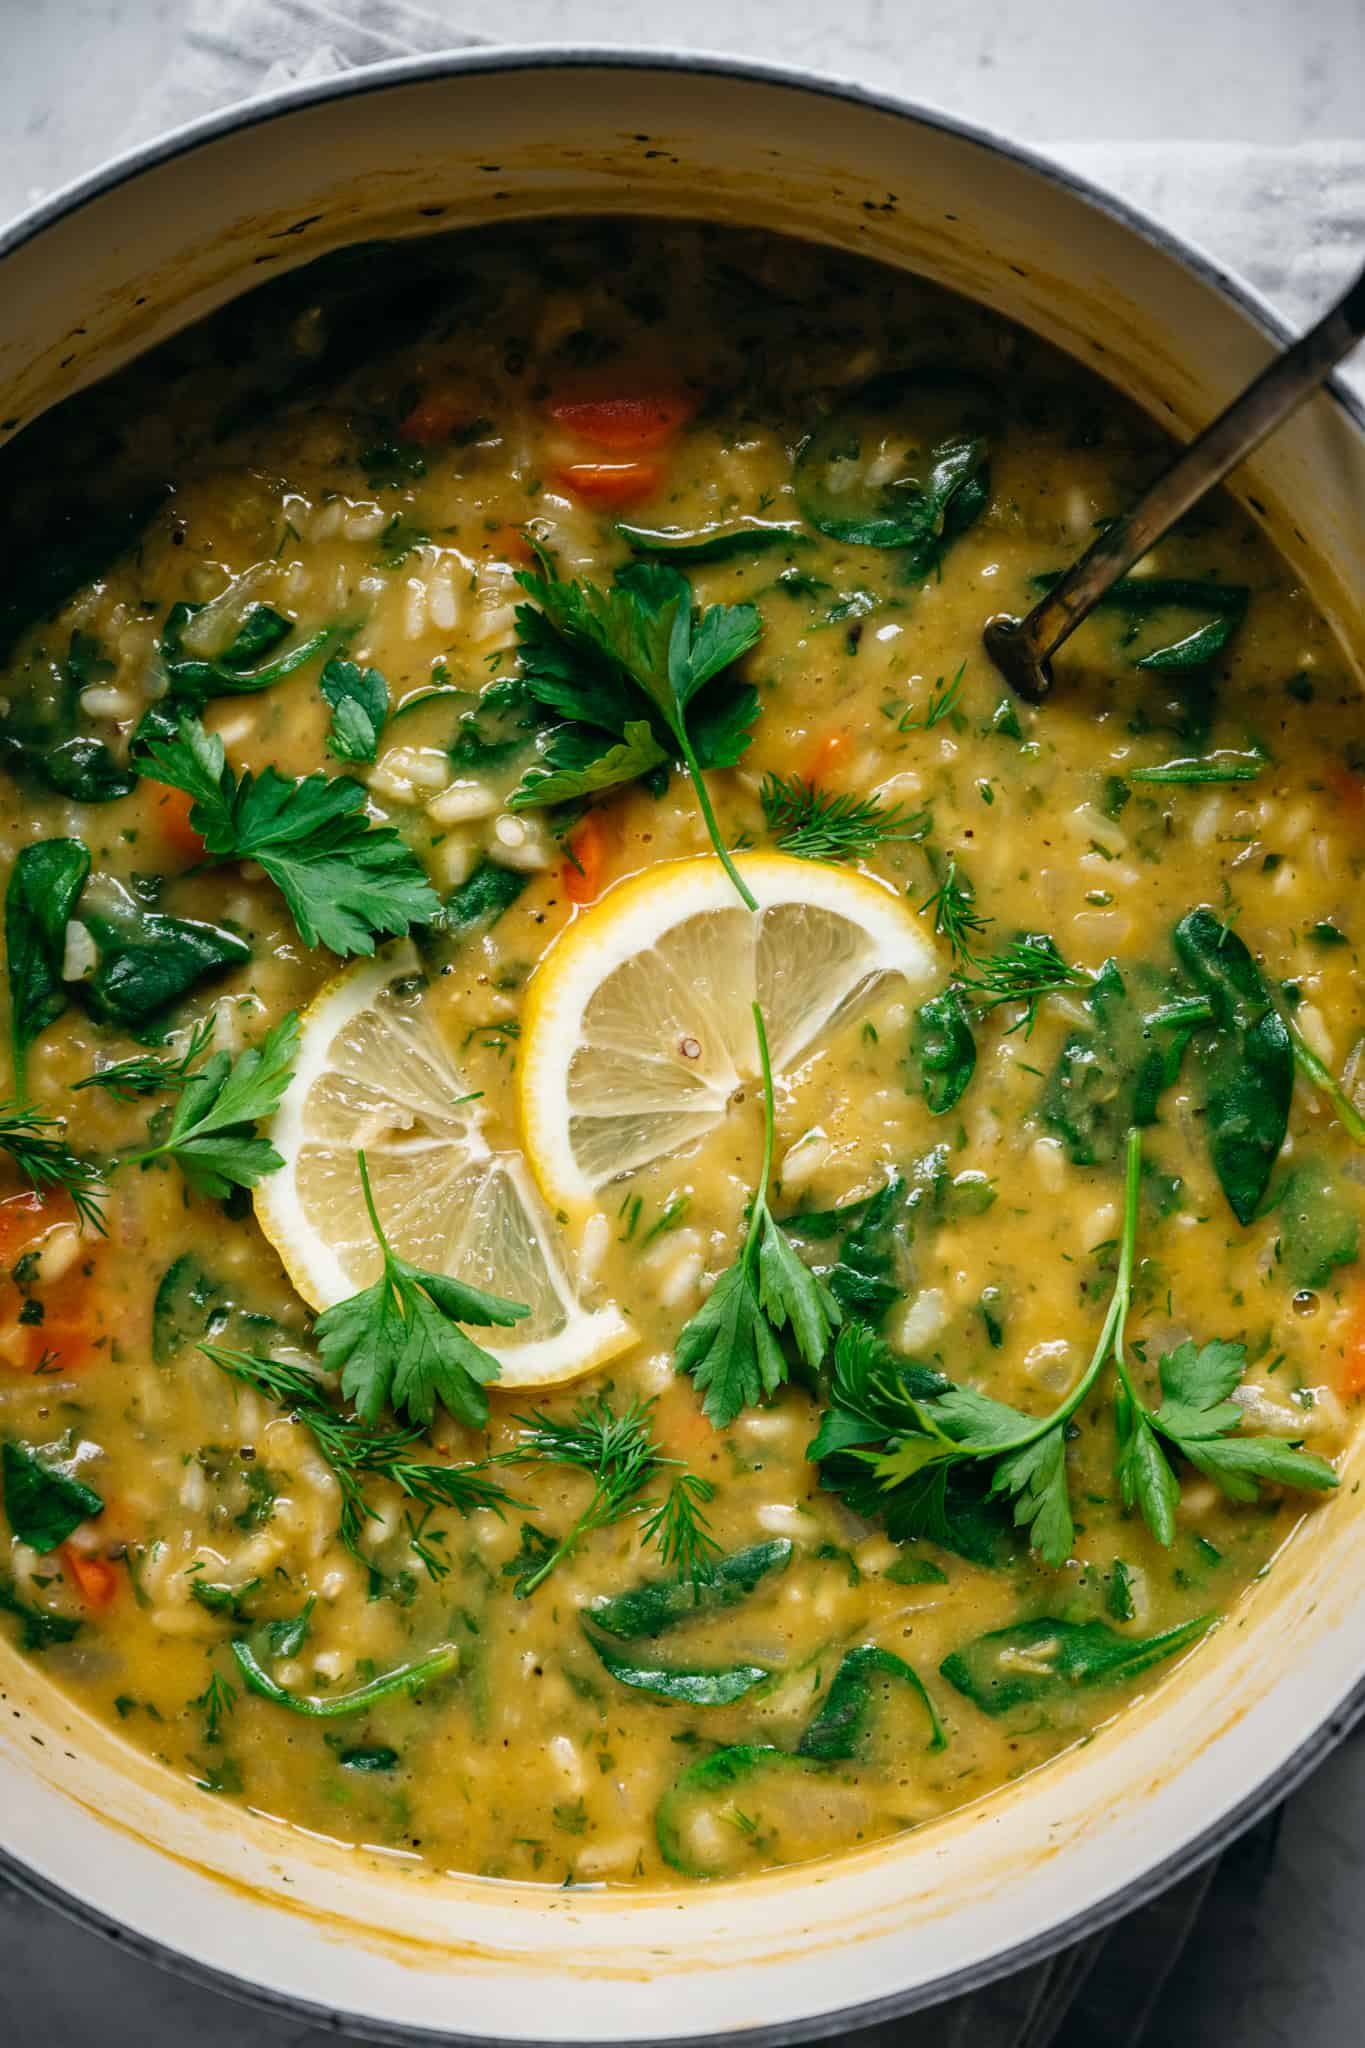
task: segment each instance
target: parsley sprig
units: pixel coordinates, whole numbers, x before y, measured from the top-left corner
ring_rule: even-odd
[[[142,1151],[123,1155],[118,1164],[146,1166],[164,1157],[174,1160],[196,1193],[223,1200],[236,1187],[251,1188],[285,1163],[270,1142],[256,1133],[256,1123],[272,1115],[290,1081],[300,1042],[298,1014],[291,1011],[273,1027],[259,1047],[249,1048],[234,1058],[224,1050],[212,1055],[198,1072],[174,1083],[180,1090],[164,1133]]]
[[[1241,1420],[1242,1409],[1228,1398],[1246,1361],[1240,1344],[1183,1345],[1161,1362],[1164,1405],[1154,1413],[1144,1406],[1131,1377],[1124,1346],[1134,1278],[1142,1160],[1140,1131],[1131,1129],[1126,1143],[1124,1210],[1113,1289],[1090,1361],[1069,1394],[1046,1416],[1033,1418],[923,1367],[900,1362],[865,1325],[849,1324],[836,1345],[831,1406],[807,1455],[828,1463],[826,1481],[861,1512],[882,1512],[898,1540],[920,1535],[973,1555],[972,1537],[955,1526],[985,1499],[1007,1503],[1046,1564],[1058,1570],[1071,1554],[1075,1535],[1066,1472],[1066,1428],[1109,1362],[1118,1370],[1118,1472],[1125,1506],[1138,1505],[1160,1542],[1171,1543],[1179,1491],[1162,1439],[1239,1500],[1253,1499],[1261,1482],[1323,1490],[1338,1484],[1332,1467],[1280,1440],[1227,1437]],[[961,1488],[974,1474],[986,1477],[985,1491]]]
[[[81,1222],[103,1235],[106,1229],[103,1212],[103,1177],[98,1166],[73,1151],[62,1134],[66,1129],[65,1121],[16,1102],[0,1103],[0,1147],[31,1186],[40,1193],[59,1188],[67,1193]]]
[[[343,1392],[367,1421],[374,1422],[387,1404],[422,1426],[430,1425],[438,1402],[461,1423],[483,1428],[489,1415],[485,1384],[499,1377],[499,1363],[462,1330],[461,1324],[509,1326],[529,1315],[529,1307],[480,1290],[448,1275],[425,1271],[394,1254],[380,1223],[363,1150],[356,1155],[367,1214],[383,1259],[380,1276],[371,1286],[329,1308],[316,1320],[315,1333],[325,1364],[340,1375]]]
[[[704,1395],[703,1410],[716,1429],[727,1427],[746,1406],[755,1405],[788,1378],[788,1359],[780,1338],[789,1328],[800,1358],[813,1370],[822,1360],[842,1314],[827,1287],[803,1262],[767,1207],[774,1145],[774,1105],[772,1071],[762,1010],[755,1002],[753,1012],[762,1076],[764,1115],[764,1143],[761,1173],[752,1201],[747,1232],[740,1254],[680,1333],[675,1354],[676,1371],[689,1374]]]
[[[784,778],[769,772],[759,792],[767,826],[781,851],[803,858],[830,862],[863,858],[885,842],[923,841],[932,827],[932,816],[926,808],[916,812],[847,793],[833,793],[795,776]]]
[[[748,909],[758,908],[720,834],[702,770],[736,764],[747,745],[759,705],[755,690],[725,674],[760,638],[761,618],[753,604],[695,606],[689,581],[678,570],[653,563],[634,563],[621,571],[610,588],[559,577],[547,552],[537,543],[538,572],[520,571],[517,579],[538,607],[520,606],[517,615],[521,679],[538,704],[569,722],[552,735],[542,768],[533,769],[508,801],[513,810],[603,791],[665,765],[671,754],[682,760],[694,788],[709,838]]]
[[[214,861],[255,861],[280,890],[304,942],[344,955],[373,953],[378,936],[405,934],[414,924],[428,923],[439,912],[440,904],[413,853],[390,826],[371,826],[365,817],[366,791],[358,781],[317,772],[299,781],[282,775],[272,766],[239,776],[226,762],[222,741],[191,717],[182,717],[174,737],[149,739],[139,754],[145,772],[191,796],[190,821]]]
[[[1180,1487],[1169,1458],[1175,1450],[1236,1502],[1254,1501],[1261,1484],[1279,1484],[1301,1489],[1329,1490],[1339,1483],[1331,1464],[1280,1438],[1235,1436],[1244,1412],[1231,1395],[1240,1383],[1247,1362],[1244,1344],[1215,1339],[1200,1347],[1188,1339],[1158,1361],[1162,1403],[1154,1412],[1141,1401],[1119,1341],[1114,1351],[1120,1382],[1114,1407],[1120,1446],[1117,1468],[1124,1507],[1137,1507],[1157,1540],[1168,1547],[1174,1539]]]

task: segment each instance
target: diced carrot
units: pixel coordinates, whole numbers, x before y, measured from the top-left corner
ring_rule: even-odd
[[[1348,1397],[1365,1395],[1365,1289],[1357,1297],[1355,1308],[1348,1326],[1339,1386],[1341,1394]]]
[[[119,1576],[114,1566],[103,1558],[85,1555],[68,1542],[60,1548],[64,1566],[74,1580],[86,1607],[98,1613],[110,1605],[117,1590]]]
[[[661,472],[656,464],[637,462],[616,463],[574,463],[559,467],[558,480],[564,488],[593,504],[620,506],[651,496],[659,487]]]
[[[564,863],[561,873],[562,885],[570,901],[579,906],[594,902],[602,891],[613,835],[601,809],[590,811],[567,842],[571,858]]]
[[[450,439],[460,428],[469,424],[475,416],[468,391],[457,386],[436,384],[426,391],[396,428],[401,441],[423,445],[430,445]]]
[[[1339,764],[1329,767],[1325,772],[1325,780],[1336,796],[1343,810],[1354,820],[1359,821],[1365,811],[1365,778],[1344,765]]]
[[[677,390],[644,394],[623,394],[607,397],[562,398],[551,403],[548,411],[557,423],[588,444],[612,453],[633,454],[660,449],[675,435],[694,409],[687,395]]]
[[[108,1346],[90,1307],[93,1279],[102,1248],[89,1242],[82,1246],[79,1258],[54,1280],[44,1285],[40,1261],[33,1298],[40,1303],[44,1314],[40,1323],[20,1322],[18,1313],[24,1295],[12,1285],[6,1285],[0,1316],[0,1364],[21,1372],[71,1373],[97,1363],[107,1355]],[[54,1224],[65,1221],[69,1207],[64,1196],[44,1198],[40,1216],[29,1211],[30,1230],[25,1244],[15,1244],[11,1264],[27,1248],[41,1250],[43,1240]],[[0,1205],[0,1213],[13,1205]]]
[[[10,1269],[30,1244],[56,1221],[63,1219],[62,1198],[55,1192],[46,1196],[35,1191],[28,1191],[0,1201],[0,1268]]]
[[[512,525],[504,525],[488,536],[487,546],[502,559],[527,566],[534,562],[535,556],[529,540],[522,530]]]
[[[179,858],[189,861],[201,860],[205,851],[205,841],[189,822],[189,815],[193,800],[186,792],[167,788],[157,803],[156,818],[158,827],[169,849]]]
[[[801,779],[811,785],[827,785],[831,779],[836,779],[840,768],[845,765],[849,744],[849,735],[842,731],[835,731],[826,735],[812,747],[801,770]]]
[[[656,1436],[668,1451],[693,1463],[699,1463],[706,1452],[716,1450],[718,1440],[715,1429],[706,1417],[696,1390],[687,1382],[675,1379],[657,1398],[654,1414]]]

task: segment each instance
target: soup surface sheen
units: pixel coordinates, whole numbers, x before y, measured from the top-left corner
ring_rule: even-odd
[[[1328,1512],[1365,1373],[1359,1284],[1358,952],[1365,729],[1349,669],[1304,588],[1228,500],[1200,507],[1066,647],[1045,709],[1012,701],[979,649],[986,615],[1017,611],[1166,460],[1161,434],[1067,359],[926,283],[792,242],[700,228],[564,222],[340,256],[268,287],[18,438],[7,452],[11,580],[0,593],[8,968],[16,1066],[3,1119],[0,1635],[200,1793],[432,1867],[548,1884],[695,1882],[827,1854],[927,1823],[1042,1764],[1126,1710],[1245,1599],[1302,1514]],[[772,1167],[765,1186],[760,1020],[771,1056]],[[357,1154],[395,1258],[383,1273]]]

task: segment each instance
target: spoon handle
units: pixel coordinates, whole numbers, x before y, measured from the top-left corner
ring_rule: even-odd
[[[1215,486],[1310,396],[1340,359],[1365,335],[1365,275],[1364,271],[1343,296],[1306,334],[1277,357],[1188,447],[1127,513],[1116,518],[1021,622],[1009,622],[998,653],[988,626],[987,643],[996,659],[1006,655],[1011,683],[1034,701],[1041,701],[1052,684],[1047,661],[1108,589],[1148,551],[1205,493]]]

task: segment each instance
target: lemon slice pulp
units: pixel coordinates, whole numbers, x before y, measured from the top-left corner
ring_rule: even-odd
[[[749,913],[714,855],[663,863],[617,885],[559,936],[531,978],[523,1020],[519,1083],[526,1151],[552,1205],[581,1213],[607,1183],[704,1138],[720,1124],[734,1091],[759,1071],[751,1005],[763,1010],[774,1072],[793,1069],[889,975],[900,976],[916,1000],[940,974],[934,948],[907,902],[887,885],[854,872],[779,854],[750,854],[737,863],[760,908]]]
[[[395,1253],[426,1270],[444,1273],[530,1306],[530,1316],[509,1332],[477,1330],[472,1333],[500,1362],[502,1388],[551,1387],[592,1370],[633,1341],[632,1328],[614,1305],[590,1310],[577,1299],[566,1246],[520,1154],[491,1150],[482,1132],[479,1105],[469,1097],[411,973],[416,956],[358,961],[328,985],[303,1015],[300,1060],[268,1134],[286,1163],[255,1191],[256,1216],[301,1295],[320,1311],[371,1283],[381,1265],[366,1213],[355,1156],[363,1148],[381,1223]]]

